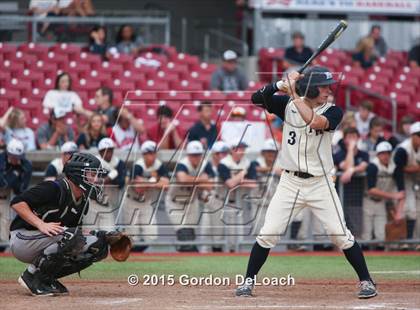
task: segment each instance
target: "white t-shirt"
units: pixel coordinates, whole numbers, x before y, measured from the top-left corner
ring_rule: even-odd
[[[31,151],[36,149],[35,136],[33,130],[29,128],[16,128],[14,129],[6,128],[5,135],[5,139],[6,144],[10,142],[10,140],[14,138],[15,139],[20,140],[23,144],[25,148],[25,151]]]
[[[138,140],[136,137],[136,133],[133,127],[131,126],[126,130],[122,129],[117,123],[113,128],[113,139],[116,143],[117,144],[117,148],[124,150],[129,150],[132,144],[133,143],[134,143],[133,150],[135,151],[139,145],[138,144]]]
[[[266,134],[266,126],[264,122],[238,121],[227,121],[223,123],[221,129],[221,139],[229,144],[234,143],[239,143],[240,140],[244,142],[249,146],[248,151],[260,151],[263,146],[265,140]]]
[[[370,122],[375,116],[375,114],[373,113],[369,113],[369,115],[366,121],[362,120],[359,112],[356,112],[355,114],[356,126],[359,133],[362,137],[366,137],[369,132],[369,128]]]
[[[76,92],[72,91],[49,90],[46,94],[43,101],[43,108],[53,109],[57,107],[67,112],[72,112],[75,106],[82,107],[82,102],[80,98]]]

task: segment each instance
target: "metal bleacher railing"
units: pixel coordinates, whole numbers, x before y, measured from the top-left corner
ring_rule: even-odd
[[[77,42],[81,41],[86,44],[88,37],[88,31],[85,28],[82,36],[80,30],[84,28],[96,25],[102,25],[112,30],[108,35],[115,34],[115,28],[125,24],[129,24],[136,28],[141,27],[141,34],[146,44],[170,44],[170,16],[169,12],[161,11],[136,11],[135,17],[132,12],[120,11],[118,12],[102,12],[107,14],[101,16],[81,17],[66,16],[58,17],[49,17],[29,16],[13,14],[4,14],[0,15],[0,31],[10,35],[6,37],[6,41],[19,42],[31,41],[32,42],[45,42],[48,38],[39,36],[38,30],[42,24],[47,23],[63,27],[61,32],[66,34],[64,39],[68,42]],[[125,14],[120,16],[114,15],[117,13]]]

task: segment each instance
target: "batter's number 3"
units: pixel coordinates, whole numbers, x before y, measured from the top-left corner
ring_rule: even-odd
[[[290,131],[289,133],[289,137],[288,142],[290,145],[294,145],[296,142],[296,132],[294,131]]]

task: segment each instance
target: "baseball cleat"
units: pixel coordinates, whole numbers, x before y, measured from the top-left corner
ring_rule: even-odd
[[[371,298],[376,296],[377,294],[376,285],[373,281],[369,280],[363,280],[365,281],[361,281],[359,285],[360,290],[358,294],[358,298],[363,299]]]
[[[51,288],[43,283],[41,281],[37,275],[36,274],[32,274],[25,270],[23,274],[19,277],[18,282],[21,286],[25,288],[34,296],[51,296],[54,294],[52,288]]]
[[[65,295],[69,294],[69,292],[67,288],[60,282],[56,279],[55,279],[51,282],[50,287],[52,288],[55,295]]]
[[[246,284],[239,286],[235,291],[235,295],[239,297],[241,296],[244,297],[248,297],[252,296],[253,285],[247,284]]]

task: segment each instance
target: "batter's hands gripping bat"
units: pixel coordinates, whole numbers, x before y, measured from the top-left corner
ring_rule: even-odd
[[[344,20],[341,20],[338,24],[328,35],[322,42],[312,55],[297,71],[298,73],[302,74],[305,69],[309,66],[316,57],[326,49],[335,41],[336,41],[343,32],[347,27],[348,23]],[[287,92],[289,91],[287,83],[283,83],[281,88],[280,90]]]

